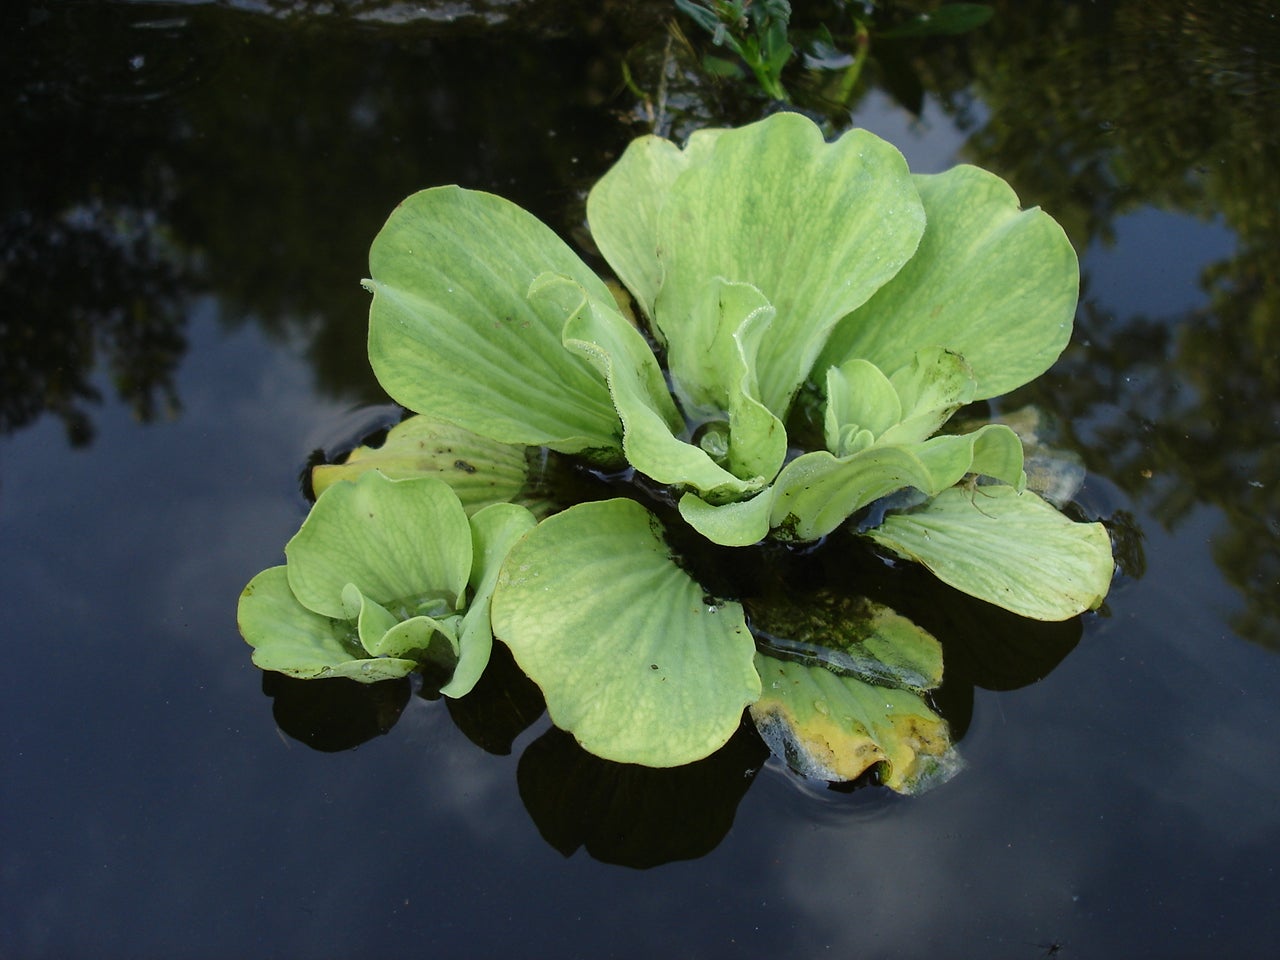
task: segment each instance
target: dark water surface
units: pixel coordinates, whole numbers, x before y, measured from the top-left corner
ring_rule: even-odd
[[[665,3],[412,5],[198,4],[32,2],[4,15],[0,236],[0,604],[10,661],[0,698],[0,957],[758,957],[1259,957],[1280,941],[1280,657],[1280,133],[1280,28],[1273,3],[1001,3],[983,31],[903,51],[918,103],[885,53],[842,119],[891,139],[922,172],[969,160],[993,169],[1064,222],[1081,255],[1084,285],[1075,341],[1048,376],[1004,402],[1040,404],[1090,469],[1080,508],[1112,525],[1123,567],[1104,612],[1031,640],[1060,646],[1038,674],[975,666],[976,691],[953,707],[967,769],[919,798],[799,786],[744,732],[715,763],[684,779],[639,776],[594,764],[539,720],[521,733],[537,702],[517,685],[470,708],[426,699],[394,685],[357,709],[298,701],[296,685],[264,684],[234,626],[236,596],[253,573],[275,563],[308,508],[297,478],[312,451],[352,440],[386,411],[364,357],[366,247],[394,203],[417,188],[451,181],[504,193],[580,243],[582,194],[642,125],[636,98],[618,81],[624,56],[640,79],[664,41]],[[760,116],[764,101],[694,83],[665,120],[672,131]]]

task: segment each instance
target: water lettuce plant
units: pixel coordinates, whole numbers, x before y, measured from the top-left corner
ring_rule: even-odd
[[[895,613],[866,607],[818,619],[802,606],[771,618],[770,642],[758,644],[742,597],[713,597],[670,542],[666,523],[684,524],[718,548],[746,548],[767,540],[800,545],[847,534],[928,569],[952,587],[1030,618],[1061,621],[1102,603],[1114,565],[1103,525],[1073,522],[1027,487],[1020,437],[1000,422],[962,430],[949,422],[960,407],[1016,389],[1049,368],[1069,339],[1078,290],[1077,260],[1061,228],[1040,209],[1023,209],[1005,181],[973,166],[914,176],[895,147],[861,129],[829,142],[806,117],[785,112],[740,129],[698,131],[683,147],[654,136],[638,138],[588,195],[587,214],[594,242],[628,293],[620,296],[542,222],[502,197],[452,186],[424,190],[403,201],[370,249],[369,361],[389,396],[423,418],[331,475],[286,564],[249,584],[240,622],[261,666],[283,669],[283,640],[256,642],[278,624],[313,670],[362,678],[413,668],[429,636],[446,638],[459,660],[451,695],[467,688],[495,633],[542,690],[551,719],[601,758],[667,767],[706,757],[730,738],[746,708],[792,765],[842,779],[880,763],[885,782],[904,790],[955,766],[945,725],[924,700],[942,677],[938,642]],[[575,504],[540,521],[513,504],[523,448],[544,448],[633,481],[629,495]],[[388,534],[366,532],[371,569],[344,569],[313,590],[308,572],[326,550],[354,555],[350,542],[316,534],[358,495],[383,497],[427,480],[431,508],[408,504]],[[444,585],[412,559],[423,587],[369,588],[407,554],[380,553],[377,535],[436,543],[443,523],[459,549]],[[474,484],[478,469],[450,469],[450,430],[481,449],[495,480],[474,496],[470,525],[446,483]],[[462,560],[465,532],[488,547]],[[389,481],[381,471],[426,479]]]
[[[881,544],[923,562],[954,586],[1028,616],[1061,619],[1100,603],[1111,574],[1109,545],[1102,527],[1068,522],[1023,486],[1020,442],[1011,429],[997,423],[960,435],[938,432],[961,405],[1005,393],[1047,370],[1069,339],[1078,287],[1077,259],[1059,225],[1039,209],[1022,210],[1007,183],[967,165],[936,175],[912,175],[893,146],[860,129],[826,144],[816,126],[798,114],[779,114],[739,130],[700,130],[683,149],[656,136],[637,139],[588,197],[588,222],[601,252],[633,296],[646,332],[630,321],[603,282],[545,225],[500,197],[453,187],[426,190],[405,200],[382,229],[371,250],[370,356],[376,375],[397,402],[498,440],[583,455],[602,465],[628,466],[674,492],[683,518],[715,543],[744,546],[768,537],[807,541],[826,536],[875,501],[908,488],[927,498],[911,515],[954,514],[931,500],[974,474],[1006,482],[1018,496],[958,516],[975,530],[996,523],[1001,544],[1048,538],[1036,553],[1066,573],[1061,584],[1027,572],[1020,552],[997,549],[981,557],[982,576],[962,557],[895,534],[905,523],[889,516]],[[807,386],[824,396],[823,446],[799,452],[785,427],[798,394]]]
[[[512,542],[536,524],[531,512],[508,502],[489,505],[468,517],[458,497],[445,482],[428,476],[394,480],[374,469],[349,482],[337,482],[322,493],[300,529],[285,547],[286,564],[260,572],[244,589],[238,606],[238,623],[259,667],[303,678],[346,677],[366,682],[402,677],[429,662],[446,678],[441,691],[460,697],[472,688],[486,666],[492,646],[489,606],[500,563]]]

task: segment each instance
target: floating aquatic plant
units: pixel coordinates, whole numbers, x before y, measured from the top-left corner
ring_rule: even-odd
[[[834,617],[812,648],[862,651],[859,670],[775,642],[759,653],[739,599],[711,597],[669,544],[665,523],[639,500],[676,505],[670,517],[720,547],[743,548],[768,540],[803,544],[845,531],[926,568],[949,585],[1026,617],[1060,621],[1101,604],[1113,570],[1109,539],[1101,524],[1073,522],[1027,487],[1019,435],[999,422],[960,432],[947,422],[962,406],[1007,392],[1047,370],[1069,339],[1078,288],[1077,260],[1061,228],[1040,209],[1023,210],[1007,183],[973,166],[914,176],[896,148],[859,129],[830,142],[800,114],[779,114],[741,129],[699,131],[683,148],[655,136],[637,139],[590,193],[587,209],[592,235],[640,317],[544,224],[506,199],[454,186],[413,194],[392,214],[371,249],[369,356],[380,383],[432,433],[455,428],[483,449],[495,479],[477,494],[473,472],[451,470],[448,444],[414,467],[416,437],[400,435],[338,470],[359,479],[327,488],[308,522],[347,508],[351,496],[399,488],[369,468],[433,476],[432,503],[446,482],[469,483],[476,503],[516,496],[523,447],[543,448],[637,478],[636,496],[574,504],[538,524],[519,507],[500,503],[474,513],[471,530],[503,518],[472,578],[470,629],[495,632],[544,693],[552,720],[601,758],[669,767],[705,757],[727,741],[746,707],[784,753],[806,753],[809,767],[845,779],[881,762],[887,783],[904,790],[954,766],[945,724],[923,700],[940,676],[912,684],[889,668],[895,647],[932,649],[937,643],[909,622],[884,615]],[[337,542],[325,544],[252,582],[242,605],[256,631],[259,591],[306,624],[308,667],[362,678],[411,668],[429,631],[448,640],[470,669],[464,634],[445,611],[462,602],[457,560],[448,587],[397,626],[385,603],[346,573],[331,576],[323,597],[298,591],[308,565]],[[388,507],[398,534],[425,543],[440,537],[434,513]],[[811,617],[801,608],[773,632],[812,634]],[[256,661],[277,670],[287,662],[261,642]],[[355,637],[367,656],[334,659]]]
[[[487,663],[492,645],[489,606],[499,567],[511,543],[537,522],[528,510],[512,503],[496,503],[467,516],[460,500],[447,484],[430,476],[396,480],[372,470],[349,482],[335,483],[320,495],[300,531],[286,544],[286,564],[260,572],[241,593],[237,621],[259,667],[303,678],[346,677],[366,682],[403,677],[428,662],[447,678],[441,690],[457,697],[471,690]]]

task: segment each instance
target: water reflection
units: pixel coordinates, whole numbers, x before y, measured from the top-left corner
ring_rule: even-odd
[[[516,777],[522,801],[546,842],[566,857],[583,848],[597,860],[640,869],[701,856],[714,849],[731,827],[736,807],[770,753],[746,720],[726,746],[704,761],[669,770],[606,762],[585,752],[568,734],[549,726],[522,751]],[[388,732],[399,718],[412,692],[408,679],[366,685],[343,679],[308,682],[266,673],[262,691],[273,699],[273,712],[281,731],[315,749],[328,752],[350,749]],[[471,695],[446,702],[450,718],[472,743],[491,754],[508,755],[516,739],[542,717],[545,708],[538,688],[521,673],[506,648],[497,644],[490,666]],[[418,695],[438,699],[419,687]]]
[[[15,92],[0,105],[0,120],[19,149],[0,154],[0,234],[6,252],[0,318],[0,431],[12,433],[48,412],[65,420],[73,444],[90,442],[94,408],[107,392],[94,380],[95,364],[106,360],[116,396],[144,420],[178,410],[174,376],[185,352],[184,332],[195,297],[215,293],[230,323],[253,322],[283,342],[302,342],[324,394],[373,401],[383,398],[363,359],[367,297],[360,288],[369,240],[401,197],[426,185],[450,182],[502,192],[567,233],[576,226],[575,187],[590,183],[625,141],[626,132],[598,118],[617,88],[617,51],[643,20],[606,21],[574,4],[545,4],[506,27],[475,28],[505,4],[475,4],[476,17],[450,15],[394,26],[351,27],[330,5],[273,4],[278,19],[201,4],[129,3],[35,3],[0,41],[4,74]],[[388,4],[365,3],[349,13],[369,13]],[[427,4],[435,11],[462,9],[453,4]],[[456,78],[484,78],[460,89]]]
[[[183,292],[190,280],[190,269],[183,257],[157,234],[148,212],[91,202],[54,211],[16,210],[0,223],[0,249],[5,250],[0,300],[0,435],[22,429],[47,413],[62,421],[68,442],[77,448],[89,444],[95,435],[90,409],[103,401],[102,374],[106,374],[118,399],[142,422],[175,415],[180,407],[173,377],[186,348]]]
[[[675,768],[658,769],[612,763],[588,754],[567,734],[553,727],[529,745],[521,756],[517,776],[520,796],[545,841],[566,857],[581,849],[598,861],[642,869],[704,856],[717,847],[732,827],[737,807],[770,753],[746,721],[725,746],[705,760]]]

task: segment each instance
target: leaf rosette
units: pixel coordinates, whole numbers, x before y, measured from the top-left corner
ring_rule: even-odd
[[[716,544],[742,547],[770,537],[806,541],[822,538],[874,505],[905,504],[927,518],[938,495],[978,476],[1009,486],[1019,497],[997,510],[946,511],[946,521],[981,528],[993,576],[976,576],[948,550],[935,554],[928,538],[877,537],[880,546],[922,563],[960,589],[1033,617],[1064,619],[1102,602],[1113,570],[1109,542],[1100,525],[1070,524],[1040,543],[1052,507],[1025,493],[1021,441],[1004,425],[988,424],[966,434],[939,432],[960,406],[1012,390],[1048,369],[1069,338],[1078,290],[1077,258],[1060,227],[1043,210],[1023,208],[1001,178],[968,165],[935,175],[912,175],[898,150],[863,129],[827,142],[808,118],[785,112],[740,129],[698,131],[683,148],[653,135],[634,141],[588,195],[587,218],[600,251],[629,291],[644,321],[644,332],[631,321],[608,288],[549,228],[515,205],[488,194],[448,186],[415,193],[394,212],[371,249],[370,358],[382,386],[403,405],[506,443],[538,445],[639,472],[671,490],[685,521]],[[1053,564],[1084,556],[1079,582],[1046,602],[1053,580],[992,591],[987,582],[1016,574],[1027,542]],[[823,449],[799,449],[786,430],[802,388],[824,398]]]
[[[778,750],[824,776],[848,778],[877,763],[894,789],[914,789],[955,769],[947,725],[922,699],[940,678],[941,648],[885,613],[842,618],[809,653],[757,645],[739,602],[709,597],[670,545],[658,517],[631,498],[579,503],[541,522],[509,502],[522,485],[521,447],[544,447],[607,469],[629,468],[665,490],[683,520],[716,546],[746,547],[767,538],[813,542],[843,528],[926,568],[956,588],[1028,617],[1059,621],[1101,604],[1114,568],[1103,526],[1073,522],[1028,489],[1019,435],[999,422],[962,431],[949,421],[963,406],[1013,390],[1048,369],[1068,341],[1078,292],[1078,262],[1061,228],[994,175],[965,165],[938,175],[912,175],[898,150],[864,130],[827,142],[809,119],[785,112],[740,129],[698,131],[683,148],[656,136],[637,139],[588,195],[587,216],[597,247],[627,291],[637,313],[542,222],[503,198],[454,186],[424,190],[403,201],[370,249],[370,362],[389,396],[424,417],[325,477],[332,482],[286,551],[287,563],[255,577],[241,600],[241,627],[259,665],[304,676],[396,677],[429,661],[453,670],[444,692],[460,696],[477,680],[496,633],[543,692],[552,720],[598,757],[662,768],[706,757],[729,739],[747,707]]]
[[[401,677],[428,664],[448,678],[440,692],[461,697],[473,687],[486,666],[492,646],[489,606],[501,563],[512,543],[536,524],[527,509],[511,503],[494,503],[467,515],[457,494],[443,481],[428,476],[394,480],[373,469],[350,481],[333,482],[319,497],[298,533],[286,544],[286,564],[267,569],[252,579],[241,594],[237,617],[242,636],[254,649],[253,660],[259,667],[302,678],[345,677],[366,683]]]

